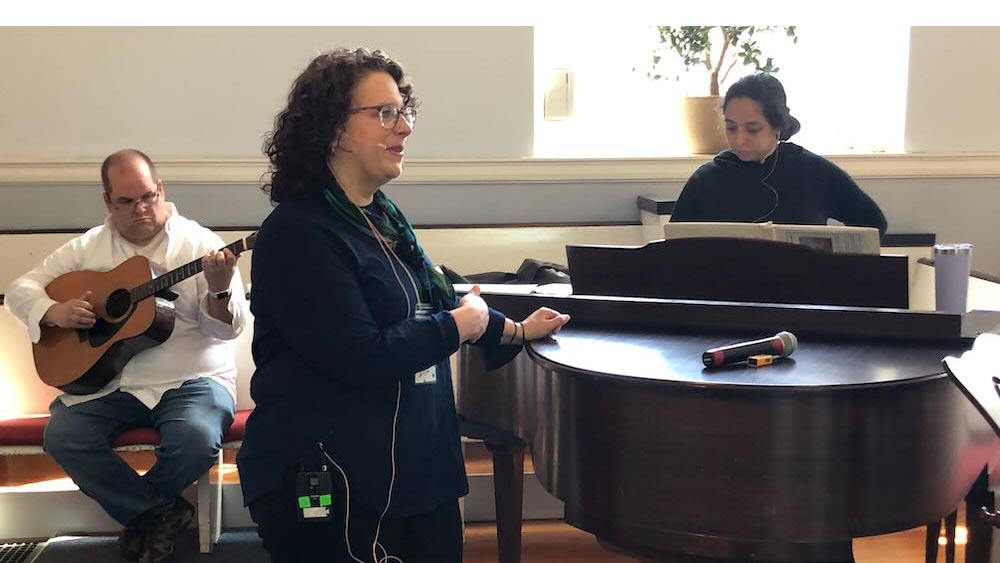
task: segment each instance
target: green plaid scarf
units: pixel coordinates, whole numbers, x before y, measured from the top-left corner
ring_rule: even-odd
[[[415,279],[420,292],[419,299],[424,300],[429,296],[435,311],[451,310],[458,305],[453,285],[437,270],[426,256],[416,239],[412,226],[403,214],[388,197],[379,190],[374,193],[373,203],[382,213],[368,213],[372,222],[393,247],[398,257],[409,265],[416,274]],[[351,225],[366,235],[375,238],[359,207],[350,201],[342,189],[332,182],[324,191],[324,198],[336,212]]]

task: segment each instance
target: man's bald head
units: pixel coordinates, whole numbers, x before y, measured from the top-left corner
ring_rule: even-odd
[[[109,176],[109,171],[112,167],[116,167],[123,164],[131,163],[136,160],[141,161],[148,167],[150,178],[156,183],[159,179],[156,172],[155,166],[149,157],[144,153],[137,149],[123,149],[109,155],[103,162],[101,168],[101,175],[103,187],[106,194],[111,194],[112,188]]]
[[[165,194],[162,183],[156,176],[155,169],[149,157],[140,151],[133,149],[126,149],[114,153],[105,159],[101,170],[104,189],[104,202],[108,210],[111,224],[126,240],[141,247],[149,242],[163,229],[170,214],[170,207],[163,204]]]

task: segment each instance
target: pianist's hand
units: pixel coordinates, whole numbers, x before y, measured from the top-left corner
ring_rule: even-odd
[[[569,322],[570,318],[569,314],[561,314],[554,310],[547,307],[541,307],[522,321],[525,341],[531,341],[548,337],[558,333],[562,326]]]

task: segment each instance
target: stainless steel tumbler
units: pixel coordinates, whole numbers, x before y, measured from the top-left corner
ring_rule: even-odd
[[[973,244],[936,244],[933,248],[933,255],[935,270],[935,296],[936,310],[945,312],[960,314],[966,312],[969,281]]]

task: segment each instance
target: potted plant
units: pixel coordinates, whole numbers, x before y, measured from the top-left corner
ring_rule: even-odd
[[[652,66],[648,76],[653,79],[664,79],[665,53],[680,56],[686,71],[695,68],[704,69],[708,76],[708,96],[686,96],[683,101],[682,110],[691,151],[696,154],[713,154],[725,149],[727,145],[721,114],[720,84],[725,83],[731,70],[738,64],[752,66],[759,72],[773,73],[779,70],[771,57],[764,57],[758,42],[759,34],[781,31],[796,44],[798,38],[795,26],[664,26],[657,26],[658,43],[652,54]]]

